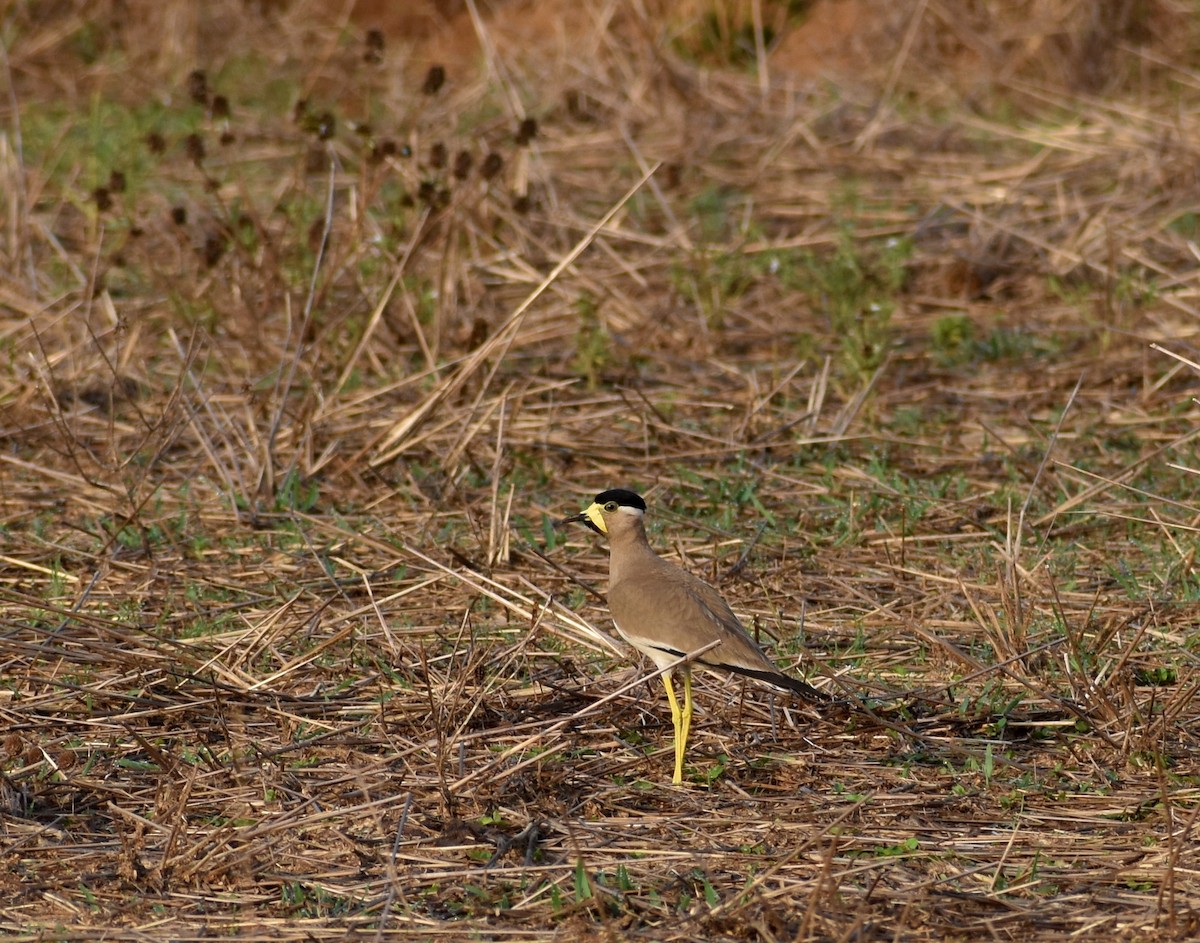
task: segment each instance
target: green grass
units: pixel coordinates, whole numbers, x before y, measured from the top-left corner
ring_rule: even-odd
[[[843,230],[833,251],[826,255],[808,254],[799,268],[790,275],[792,287],[806,295],[810,303],[826,320],[830,334],[839,341],[841,374],[852,380],[863,382],[884,362],[892,342],[890,324],[897,296],[906,281],[911,245],[904,239],[888,239],[873,243],[864,243]]]

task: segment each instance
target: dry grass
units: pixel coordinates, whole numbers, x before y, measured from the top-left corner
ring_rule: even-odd
[[[228,2],[155,5],[144,19],[73,4],[7,7],[0,367],[0,926],[10,939],[364,938],[894,940],[1191,939],[1197,934],[1200,682],[1196,667],[1198,485],[1196,179],[1200,78],[1179,61],[1170,3],[1106,39],[1120,74],[1094,99],[1060,76],[977,73],[989,100],[920,94],[943,32],[955,69],[972,33],[940,3],[916,4],[875,95],[757,78],[730,45],[721,68],[706,68],[703,46],[655,41],[684,14],[596,4],[591,39],[566,53],[493,44],[480,74],[452,73],[440,89],[393,39],[378,53],[360,28],[322,26],[303,6],[263,11]],[[615,484],[648,493],[659,547],[718,584],[777,658],[826,689],[863,698],[880,717],[817,710],[733,679],[700,680],[687,784],[670,787],[670,719],[659,690],[606,634],[604,552],[584,532],[556,533],[548,524]]]

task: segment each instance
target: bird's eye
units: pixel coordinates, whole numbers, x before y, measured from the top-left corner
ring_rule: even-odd
[[[618,504],[614,501],[610,501],[605,504],[603,508],[604,511],[609,513],[614,512],[618,509]]]

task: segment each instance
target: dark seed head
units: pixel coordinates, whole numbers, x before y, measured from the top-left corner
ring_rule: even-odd
[[[427,95],[435,95],[443,86],[446,79],[446,73],[444,67],[440,65],[432,65],[427,73],[422,88],[423,93]]]
[[[376,164],[382,163],[385,159],[390,158],[395,156],[397,152],[397,146],[393,140],[389,139],[384,139],[383,141],[373,142],[371,146],[368,159],[371,163]]]
[[[119,170],[113,170],[110,174],[108,185],[108,189],[115,193],[122,193],[126,191],[127,187],[127,180],[125,174]]]
[[[203,139],[199,133],[193,133],[188,135],[185,141],[185,147],[187,155],[194,164],[200,164],[204,159],[206,155],[206,151]]]
[[[473,163],[473,158],[470,152],[463,150],[457,153],[455,157],[453,169],[453,176],[459,180],[464,180],[469,176]]]
[[[315,123],[315,132],[318,138],[323,141],[331,139],[334,135],[336,131],[336,120],[333,114],[329,111],[325,111],[318,116]]]
[[[93,199],[98,209],[102,212],[109,210],[112,206],[112,200],[109,189],[105,187],[96,187],[92,192]]]
[[[201,69],[195,69],[189,75],[187,81],[187,91],[192,101],[198,104],[206,104],[208,97],[207,77],[205,71]]]
[[[448,160],[448,151],[446,145],[441,142],[437,142],[432,145],[430,152],[429,161],[430,166],[434,169],[444,169]]]
[[[538,124],[535,118],[527,117],[521,121],[515,137],[515,141],[518,146],[525,146],[538,134]]]
[[[382,60],[385,47],[385,38],[383,32],[378,29],[370,29],[366,35],[366,41],[364,53],[364,61],[370,64],[379,64]]]
[[[481,166],[481,174],[485,180],[490,180],[499,174],[503,167],[504,162],[502,157],[494,152],[490,152],[484,159]]]
[[[204,261],[207,267],[212,268],[218,263],[225,252],[227,247],[226,240],[222,235],[215,233],[210,233],[206,238],[203,253]]]
[[[145,138],[145,142],[148,149],[154,154],[161,154],[165,152],[166,148],[166,141],[164,137],[161,133],[155,131],[147,134]]]
[[[227,146],[233,143],[236,139],[234,134],[229,131],[223,131],[219,138],[219,143],[223,146]]]
[[[527,215],[532,207],[532,202],[528,194],[523,194],[516,197],[513,202],[513,210],[519,215]]]
[[[170,216],[173,223],[179,227],[187,223],[187,211],[185,207],[178,205],[173,207],[170,212]]]
[[[302,125],[306,123],[308,112],[308,99],[300,99],[294,104],[292,119],[295,124]]]
[[[226,96],[222,95],[217,95],[213,97],[211,105],[211,112],[214,119],[228,119],[231,114],[230,104]]]
[[[427,205],[431,205],[435,202],[437,195],[437,189],[436,185],[433,181],[425,180],[420,183],[417,194],[417,199],[421,202]]]
[[[488,322],[482,317],[476,316],[473,321],[468,341],[468,348],[473,350],[479,347],[488,338]]]

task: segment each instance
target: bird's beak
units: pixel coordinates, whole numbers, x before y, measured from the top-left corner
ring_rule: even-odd
[[[574,523],[582,523],[597,533],[602,534],[606,533],[602,516],[600,512],[600,508],[597,504],[593,504],[583,512],[563,519],[558,522],[558,526]]]

